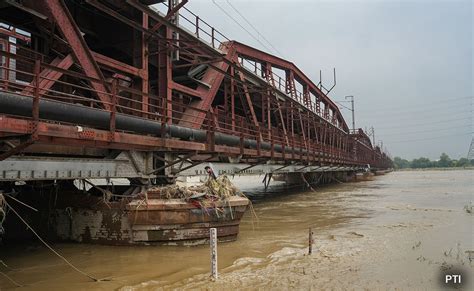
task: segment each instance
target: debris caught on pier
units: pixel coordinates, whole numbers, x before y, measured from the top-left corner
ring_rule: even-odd
[[[208,179],[203,185],[186,187],[186,186],[173,185],[161,187],[155,187],[148,189],[148,195],[151,196],[162,199],[180,199],[185,201],[196,200],[213,200],[211,201],[225,200],[232,196],[242,196],[242,193],[232,183],[227,176],[223,175],[215,179]]]
[[[169,200],[174,199],[178,199],[190,203],[199,208],[215,211],[216,215],[219,216],[219,212],[223,212],[223,208],[228,206],[230,211],[231,217],[233,217],[232,207],[229,199],[234,196],[246,197],[230,180],[227,176],[223,175],[215,179],[210,177],[206,182],[201,185],[188,187],[184,186],[174,185],[162,187],[156,187],[148,189],[147,194],[149,198],[156,198]]]

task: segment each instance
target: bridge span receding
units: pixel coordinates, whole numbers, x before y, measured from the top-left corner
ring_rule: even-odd
[[[355,171],[367,168],[382,169],[391,167],[390,158],[360,129],[353,131],[349,129],[338,107],[323,91],[322,85],[313,83],[294,63],[230,39],[181,4],[163,14],[145,1],[102,1],[88,0],[80,5],[75,1],[46,1],[27,1],[14,5],[4,3],[0,8],[0,55],[4,61],[0,74],[0,181],[61,180],[99,178],[122,178],[137,179],[146,184],[173,182],[176,177],[192,175],[204,164],[211,163],[222,172],[235,174],[337,171]],[[26,24],[23,20],[26,16],[35,20]]]

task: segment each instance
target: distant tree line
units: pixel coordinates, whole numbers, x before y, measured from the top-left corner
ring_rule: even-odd
[[[399,157],[395,157],[393,161],[395,169],[418,168],[439,168],[462,167],[474,167],[474,159],[470,160],[466,158],[460,158],[459,160],[451,159],[446,153],[442,153],[439,160],[432,161],[428,158],[422,157],[409,161],[405,159]]]

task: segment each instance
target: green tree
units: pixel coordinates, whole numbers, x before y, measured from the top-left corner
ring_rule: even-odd
[[[409,168],[410,166],[410,162],[408,160],[400,158],[401,157],[395,157],[393,162],[396,169],[402,169]]]
[[[466,158],[460,158],[457,162],[456,166],[459,167],[465,167],[470,165],[470,161]]]
[[[424,157],[421,157],[417,159],[413,159],[411,163],[411,168],[430,168],[434,165],[433,164],[429,159]]]
[[[451,165],[451,160],[449,156],[445,153],[442,153],[438,162],[437,161],[437,166],[440,167],[450,167]]]

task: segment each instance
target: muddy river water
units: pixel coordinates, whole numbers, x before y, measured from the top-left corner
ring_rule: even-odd
[[[0,258],[9,268],[0,265],[0,270],[24,286],[21,290],[151,290],[174,289],[248,289],[281,290],[295,289],[310,290],[333,289],[339,290],[368,289],[436,290],[442,287],[439,282],[440,270],[461,269],[466,272],[464,280],[474,279],[474,262],[469,261],[469,251],[474,251],[473,234],[473,215],[466,212],[463,207],[473,201],[474,171],[470,170],[450,171],[419,171],[393,172],[370,181],[332,185],[318,188],[316,192],[299,188],[288,189],[278,185],[272,186],[266,194],[259,188],[262,177],[246,180],[240,178],[235,181],[248,193],[254,194],[254,207],[258,220],[248,211],[243,219],[238,241],[218,245],[219,278],[215,283],[209,280],[209,250],[208,246],[186,247],[119,247],[73,244],[55,244],[54,247],[78,267],[97,277],[108,277],[110,281],[92,282],[74,271],[40,245],[1,248]],[[313,229],[315,242],[312,256],[307,255],[308,227]],[[0,289],[14,288],[13,284],[0,276]],[[462,289],[471,290],[472,286],[464,285]]]

